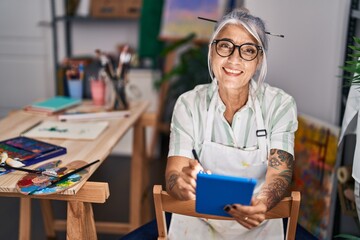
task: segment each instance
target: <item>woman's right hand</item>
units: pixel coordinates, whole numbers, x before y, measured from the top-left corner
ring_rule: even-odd
[[[192,159],[188,159],[188,163],[183,165],[180,171],[167,171],[167,190],[169,194],[180,200],[186,200],[195,199],[196,179],[199,172],[204,170],[201,166],[197,161]]]

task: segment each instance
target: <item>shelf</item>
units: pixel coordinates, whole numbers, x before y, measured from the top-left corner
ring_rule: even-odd
[[[72,16],[58,16],[54,18],[54,21],[63,21],[82,22],[130,22],[137,21],[140,19],[136,18],[98,18],[90,17]]]

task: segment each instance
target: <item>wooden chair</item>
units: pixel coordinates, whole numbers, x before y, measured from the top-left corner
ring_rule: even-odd
[[[223,217],[212,215],[200,214],[195,211],[195,200],[182,201],[172,198],[167,192],[162,190],[162,185],[155,185],[153,189],[153,193],[155,206],[156,217],[158,229],[158,240],[167,239],[167,229],[165,217],[165,212],[175,213],[190,216],[209,219],[230,220],[233,218],[229,217]],[[268,212],[266,214],[266,219],[284,218],[288,218],[287,230],[286,231],[286,236],[285,236],[287,240],[294,240],[295,236],[297,223],[301,197],[300,192],[296,191],[291,192],[291,197],[284,198],[281,202]]]

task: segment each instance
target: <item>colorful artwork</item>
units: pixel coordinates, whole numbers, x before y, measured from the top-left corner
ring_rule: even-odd
[[[192,33],[196,34],[198,39],[202,39],[206,40],[210,38],[214,28],[214,24],[215,23],[198,19],[200,17],[211,19],[217,21],[223,14],[227,0],[200,0],[196,1],[190,0],[166,0],[164,6],[160,37],[167,39],[177,39],[185,37]]]
[[[42,195],[49,194],[58,193],[70,188],[79,183],[88,172],[87,170],[83,170],[79,172],[74,174],[52,186],[47,187],[51,182],[64,175],[74,170],[87,164],[85,161],[74,161],[69,164],[64,166],[61,160],[52,161],[38,167],[36,170],[42,171],[51,172],[53,176],[38,174],[30,173],[26,175],[21,179],[17,182],[17,188],[20,193],[27,195],[30,193],[33,195]]]
[[[335,168],[337,165],[336,159],[337,155],[337,146],[340,128],[327,124],[313,118],[303,115],[298,116],[299,126],[295,136],[295,167],[293,183],[293,190],[297,190],[301,192],[301,202],[299,218],[299,224],[319,239],[329,239],[331,234],[333,209],[335,202],[333,197],[335,189],[336,178]]]

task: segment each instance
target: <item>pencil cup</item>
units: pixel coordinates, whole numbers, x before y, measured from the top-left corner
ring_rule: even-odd
[[[104,105],[105,101],[105,85],[104,81],[100,80],[91,80],[91,91],[93,103],[95,105]]]
[[[82,99],[83,92],[82,81],[77,79],[67,80],[68,84],[69,96],[73,98],[80,99]]]

